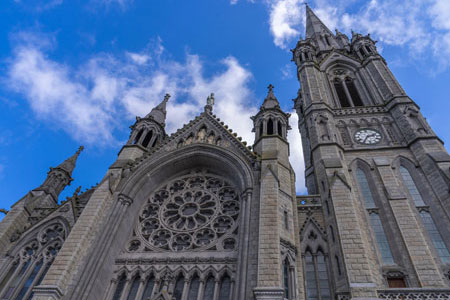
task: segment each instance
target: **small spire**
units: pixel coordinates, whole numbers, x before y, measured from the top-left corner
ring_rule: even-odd
[[[166,110],[166,105],[168,101],[171,96],[170,94],[166,93],[162,102],[152,109],[151,112],[144,118],[150,118],[162,125],[164,125],[167,111]]]
[[[57,167],[55,167],[65,171],[71,176],[76,164],[77,159],[80,154],[84,149],[84,146],[80,146],[74,155],[73,155],[67,159]]]
[[[279,106],[279,103],[273,92],[274,86],[271,84],[269,84],[268,89],[268,93],[261,107],[262,108],[273,108]]]
[[[207,104],[205,106],[205,111],[210,113],[212,112],[215,101],[215,98],[214,93],[211,93],[207,98]]]

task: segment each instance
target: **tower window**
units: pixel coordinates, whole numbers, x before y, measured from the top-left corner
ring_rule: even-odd
[[[139,141],[142,135],[143,131],[143,129],[141,129],[136,136],[134,140],[133,144],[137,144]]]
[[[282,126],[281,122],[279,120],[277,123],[277,128],[278,132],[277,132],[279,136],[283,137]]]
[[[267,134],[269,135],[273,135],[274,131],[274,125],[272,119],[269,119],[268,123],[267,124]]]
[[[363,47],[359,48],[359,51],[362,57],[365,57],[365,54],[363,48],[361,48]]]
[[[149,131],[145,137],[142,143],[143,148],[144,147],[147,147],[151,139],[153,134],[152,131]]]
[[[261,137],[263,134],[263,124],[261,121],[261,124],[259,126],[259,136]]]
[[[343,85],[342,81],[339,79],[335,79],[334,84],[335,89],[338,96],[338,97],[341,107],[349,107],[351,106],[349,100],[345,91]]]
[[[363,106],[363,104],[355,85],[353,80],[349,77],[347,77],[345,81],[345,83],[349,92],[351,98],[353,102],[354,106]]]
[[[289,263],[287,259],[287,257],[283,262],[283,279],[284,297],[286,299],[290,299],[289,281]]]
[[[286,230],[289,230],[289,223],[288,212],[286,211],[284,211],[284,226]]]
[[[372,52],[371,48],[367,45],[365,45],[366,50],[368,53],[372,53]]]
[[[342,275],[342,273],[340,265],[339,257],[336,255],[335,256],[336,267],[337,269],[338,275]]]

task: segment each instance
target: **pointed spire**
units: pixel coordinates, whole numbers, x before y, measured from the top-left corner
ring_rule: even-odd
[[[323,29],[325,29],[330,35],[334,35],[333,34],[329,29],[315,14],[309,6],[310,5],[306,4],[306,38],[313,38],[321,33],[322,33]]]
[[[279,103],[273,92],[273,90],[274,86],[271,84],[269,84],[268,89],[268,93],[261,107],[262,108],[273,108],[279,106]]]
[[[62,163],[59,166],[55,167],[65,171],[71,176],[76,164],[77,159],[79,155],[84,148],[83,146],[80,146],[76,153],[67,159]]]
[[[166,124],[165,123],[166,115],[167,112],[166,109],[166,105],[170,97],[170,94],[166,93],[166,94],[163,101],[151,110],[151,112],[144,118],[150,118],[162,125]]]

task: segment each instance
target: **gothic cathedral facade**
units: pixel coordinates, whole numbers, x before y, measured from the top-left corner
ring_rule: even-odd
[[[271,86],[257,114],[253,118],[255,138],[253,146],[249,146],[213,113],[214,95],[209,96],[203,112],[170,136],[165,133],[166,105],[169,95],[144,118],[136,118],[130,137],[100,183],[63,201],[58,201],[59,194],[72,180],[72,172],[82,148],[57,167],[51,168],[44,183],[28,193],[11,208],[0,224],[0,300],[219,300],[444,299],[450,299],[450,156],[421,113],[418,106],[408,97],[387,66],[370,36],[353,33],[351,39],[338,31],[332,33],[307,6],[306,39],[300,39],[292,53],[301,87],[294,101],[304,156],[307,196],[296,196],[295,175],[289,160],[290,149],[301,147],[288,143],[289,114],[282,110]]]

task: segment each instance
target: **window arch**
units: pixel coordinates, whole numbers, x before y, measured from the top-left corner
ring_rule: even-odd
[[[123,273],[122,274],[119,278],[117,284],[114,294],[112,298],[112,300],[120,300],[121,297],[126,283],[126,275],[127,274]]]
[[[51,265],[55,257],[62,245],[66,231],[65,226],[61,223],[54,220],[46,223],[48,225],[43,225],[40,230],[31,233],[25,237],[32,236],[38,238],[24,243],[19,243],[19,248],[11,252],[16,253],[14,258],[4,275],[0,273],[0,299],[31,299],[33,295],[32,288],[40,283],[43,279]]]
[[[133,142],[133,144],[137,144],[139,141],[143,133],[143,129],[141,129],[136,136]]]
[[[421,218],[425,228],[428,234],[432,241],[436,251],[441,260],[445,263],[450,263],[450,253],[430,213],[426,207],[425,209],[426,204],[410,172],[407,168],[400,164],[400,173],[402,177],[404,183],[415,205],[419,210],[419,214]]]
[[[152,138],[153,132],[151,129],[146,135],[142,143],[143,148],[144,147],[147,147],[150,142],[151,138]]]
[[[125,299],[130,300],[135,300],[136,298],[139,287],[140,286],[141,278],[139,274],[137,274],[132,281],[130,291],[129,289],[128,297]]]
[[[229,276],[227,274],[223,276],[220,283],[219,300],[230,300],[231,281]]]
[[[281,121],[278,121],[277,124],[277,134],[282,137],[283,137],[283,133]]]
[[[369,217],[369,222],[375,236],[375,238],[382,260],[383,264],[394,264],[394,261],[390,246],[383,227],[380,217],[379,212],[375,204],[374,198],[367,179],[366,173],[359,166],[356,171],[356,176],[361,193],[363,197],[365,207],[368,211]]]
[[[354,105],[355,106],[363,106],[363,103],[359,95],[358,91],[356,87],[353,79],[349,77],[346,77],[345,82],[345,84],[347,88]]]
[[[184,276],[181,274],[180,274],[177,279],[175,285],[173,293],[173,299],[176,300],[181,300],[182,298],[183,291],[184,285]]]
[[[334,86],[340,103],[341,107],[351,107],[350,103],[343,85],[342,81],[338,78],[337,77],[334,81]]]
[[[274,133],[274,124],[272,119],[270,118],[267,123],[267,134],[269,135],[273,135]]]
[[[196,300],[198,296],[200,283],[199,277],[196,275],[194,275],[194,276],[190,283],[188,295],[187,299],[191,299]]]
[[[145,284],[144,293],[143,291],[142,298],[140,299],[135,299],[138,300],[145,300],[149,299],[152,295],[155,284],[155,279],[153,275],[150,275],[147,280]]]

